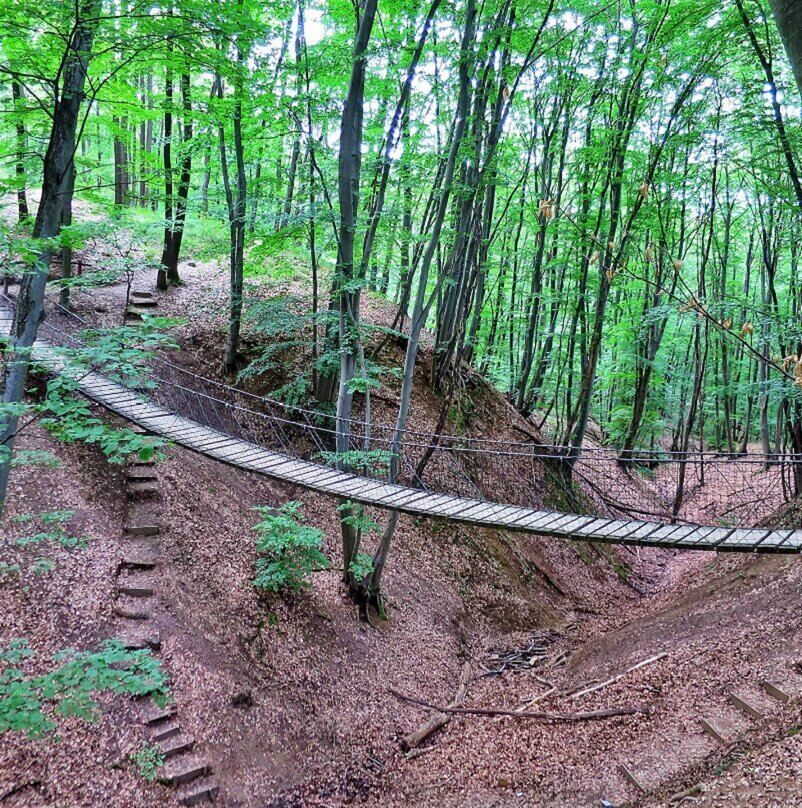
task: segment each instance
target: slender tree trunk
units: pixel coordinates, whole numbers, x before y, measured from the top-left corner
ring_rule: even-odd
[[[361,279],[355,266],[354,251],[356,221],[359,198],[364,106],[364,90],[367,50],[377,9],[377,0],[366,0],[362,8],[354,47],[350,81],[341,119],[338,179],[338,191],[340,214],[339,238],[336,270],[335,289],[339,319],[340,374],[336,413],[336,449],[339,457],[338,468],[348,469],[347,454],[351,447],[350,435],[353,392],[352,385],[360,354],[359,311]],[[353,523],[353,510],[344,503],[341,512],[341,524],[344,580],[352,591],[359,586],[351,566],[359,550],[359,530]]]
[[[440,195],[431,231],[421,262],[407,345],[398,413],[392,439],[389,472],[388,476],[391,483],[397,480],[400,471],[404,437],[411,403],[413,380],[421,331],[425,324],[434,297],[430,296],[427,302],[429,274],[447,213],[457,160],[465,130],[469,107],[471,75],[469,65],[475,35],[476,9],[475,0],[467,0],[465,25],[460,48],[459,73],[459,94],[451,143],[440,188]],[[367,583],[367,589],[374,601],[379,601],[381,589],[381,577],[384,570],[398,519],[398,513],[393,511],[390,515],[379,546],[373,557],[373,570]]]
[[[11,83],[12,99],[15,117],[16,149],[15,169],[16,179],[16,191],[18,214],[18,218],[21,223],[26,221],[30,216],[26,192],[27,181],[26,162],[27,137],[23,119],[24,111],[24,90],[19,82],[12,79]]]
[[[178,265],[184,230],[191,176],[193,124],[192,115],[190,74],[187,68],[182,73],[180,81],[183,115],[182,160],[177,193],[173,195],[173,183],[172,152],[170,142],[173,132],[172,112],[165,113],[165,173],[168,178],[166,186],[165,206],[166,222],[162,255],[159,276],[158,288],[165,289],[169,283],[175,285],[180,283]],[[168,107],[172,105],[172,79],[168,75]]]
[[[88,64],[101,9],[100,0],[83,0],[78,7],[77,17],[64,61],[60,92],[56,97],[47,150],[44,158],[42,192],[32,237],[45,245],[35,257],[32,270],[24,275],[20,288],[10,342],[6,355],[3,404],[14,407],[22,401],[29,367],[29,352],[35,341],[39,325],[44,318],[45,287],[52,254],[52,240],[59,234],[72,176],[80,111]],[[14,438],[19,416],[13,411],[0,416],[1,445],[4,450],[0,456],[0,508],[5,504]]]

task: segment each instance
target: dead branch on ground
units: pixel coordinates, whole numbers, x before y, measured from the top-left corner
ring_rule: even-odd
[[[451,714],[444,711],[438,711],[431,715],[429,719],[416,730],[405,737],[402,742],[402,747],[406,752],[418,746],[432,734],[450,722]],[[462,667],[458,687],[453,700],[449,706],[453,708],[462,706],[467,695],[467,689],[472,677],[472,665],[467,661]]]
[[[412,697],[390,688],[388,692],[398,699],[440,712],[459,715],[496,716],[507,716],[515,718],[527,718],[559,722],[573,722],[589,720],[595,720],[639,714],[648,714],[648,709],[644,707],[622,707],[575,713],[561,713],[534,711],[518,711],[509,709],[453,707],[439,706],[418,698]]]

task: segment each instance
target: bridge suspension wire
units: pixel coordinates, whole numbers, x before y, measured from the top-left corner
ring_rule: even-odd
[[[333,415],[292,406],[201,376],[159,356],[151,357],[132,388],[113,378],[113,369],[89,363],[84,351],[98,327],[65,310],[67,328],[56,323],[52,315],[42,325],[33,360],[52,372],[70,365],[79,390],[102,406],[176,443],[231,464],[331,494],[385,508],[502,528],[589,540],[706,549],[798,552],[801,544],[797,532],[754,528],[792,496],[795,455],[733,457],[723,453],[703,452],[639,454],[622,464],[614,449],[595,446],[569,465],[558,447],[539,444],[407,430],[402,446],[399,485],[388,485],[386,456],[356,460],[348,471],[335,468]],[[373,422],[368,446],[386,454],[391,439],[375,433],[393,428]],[[367,423],[354,418],[351,447],[358,453],[365,445]],[[676,470],[683,467],[684,490],[680,510],[675,509]],[[415,471],[424,452],[432,453],[423,482]],[[564,507],[555,510],[543,500],[547,489]],[[3,315],[8,321],[14,300],[6,297]]]

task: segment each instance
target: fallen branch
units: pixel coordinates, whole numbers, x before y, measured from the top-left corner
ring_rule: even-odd
[[[669,804],[680,804],[685,801],[690,799],[691,801],[697,795],[704,794],[707,789],[704,784],[697,784],[685,790],[672,795],[669,799]]]
[[[441,710],[436,712],[423,724],[416,730],[405,737],[402,741],[402,747],[406,752],[418,746],[432,734],[450,722],[451,714]],[[462,668],[456,693],[450,707],[455,708],[462,705],[467,695],[468,685],[472,677],[472,667],[467,661]]]
[[[524,711],[533,705],[557,693],[558,689],[556,686],[552,686],[545,692],[524,702],[518,710],[518,712]]]
[[[632,672],[663,659],[668,656],[667,652],[662,652],[654,656],[644,660],[626,669],[624,672],[592,686],[588,686],[570,695],[570,698],[576,699],[601,689],[617,682]]]
[[[648,709],[640,707],[629,707],[613,708],[577,713],[559,713],[535,711],[518,711],[509,709],[452,707],[439,706],[426,701],[403,694],[389,687],[389,692],[398,699],[440,712],[458,715],[501,716],[509,716],[515,718],[530,718],[548,721],[571,722],[589,720],[595,720],[639,714],[648,714]]]

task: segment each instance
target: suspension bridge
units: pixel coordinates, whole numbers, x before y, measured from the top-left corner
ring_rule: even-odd
[[[802,553],[802,530],[761,528],[754,526],[793,496],[793,472],[802,459],[788,454],[736,457],[709,452],[635,453],[623,467],[613,451],[602,448],[584,450],[578,459],[570,459],[570,480],[566,482],[564,448],[536,443],[409,431],[404,432],[399,482],[387,482],[385,460],[391,445],[392,425],[352,419],[350,432],[353,449],[373,458],[352,472],[336,468],[333,449],[336,431],[332,416],[256,395],[203,376],[155,355],[133,384],[115,379],[112,369],[89,366],[81,357],[91,325],[68,310],[54,310],[42,325],[31,357],[37,366],[51,374],[69,373],[79,391],[95,403],[152,434],[229,465],[324,494],[378,508],[490,528],[584,541],[696,550],[777,553]],[[564,490],[566,503],[585,514],[552,509],[539,502],[546,479]],[[8,333],[13,319],[13,298],[0,299],[0,333]],[[498,483],[511,478],[518,482],[512,491]],[[424,482],[421,467],[429,469]],[[486,497],[491,487],[497,495]]]

